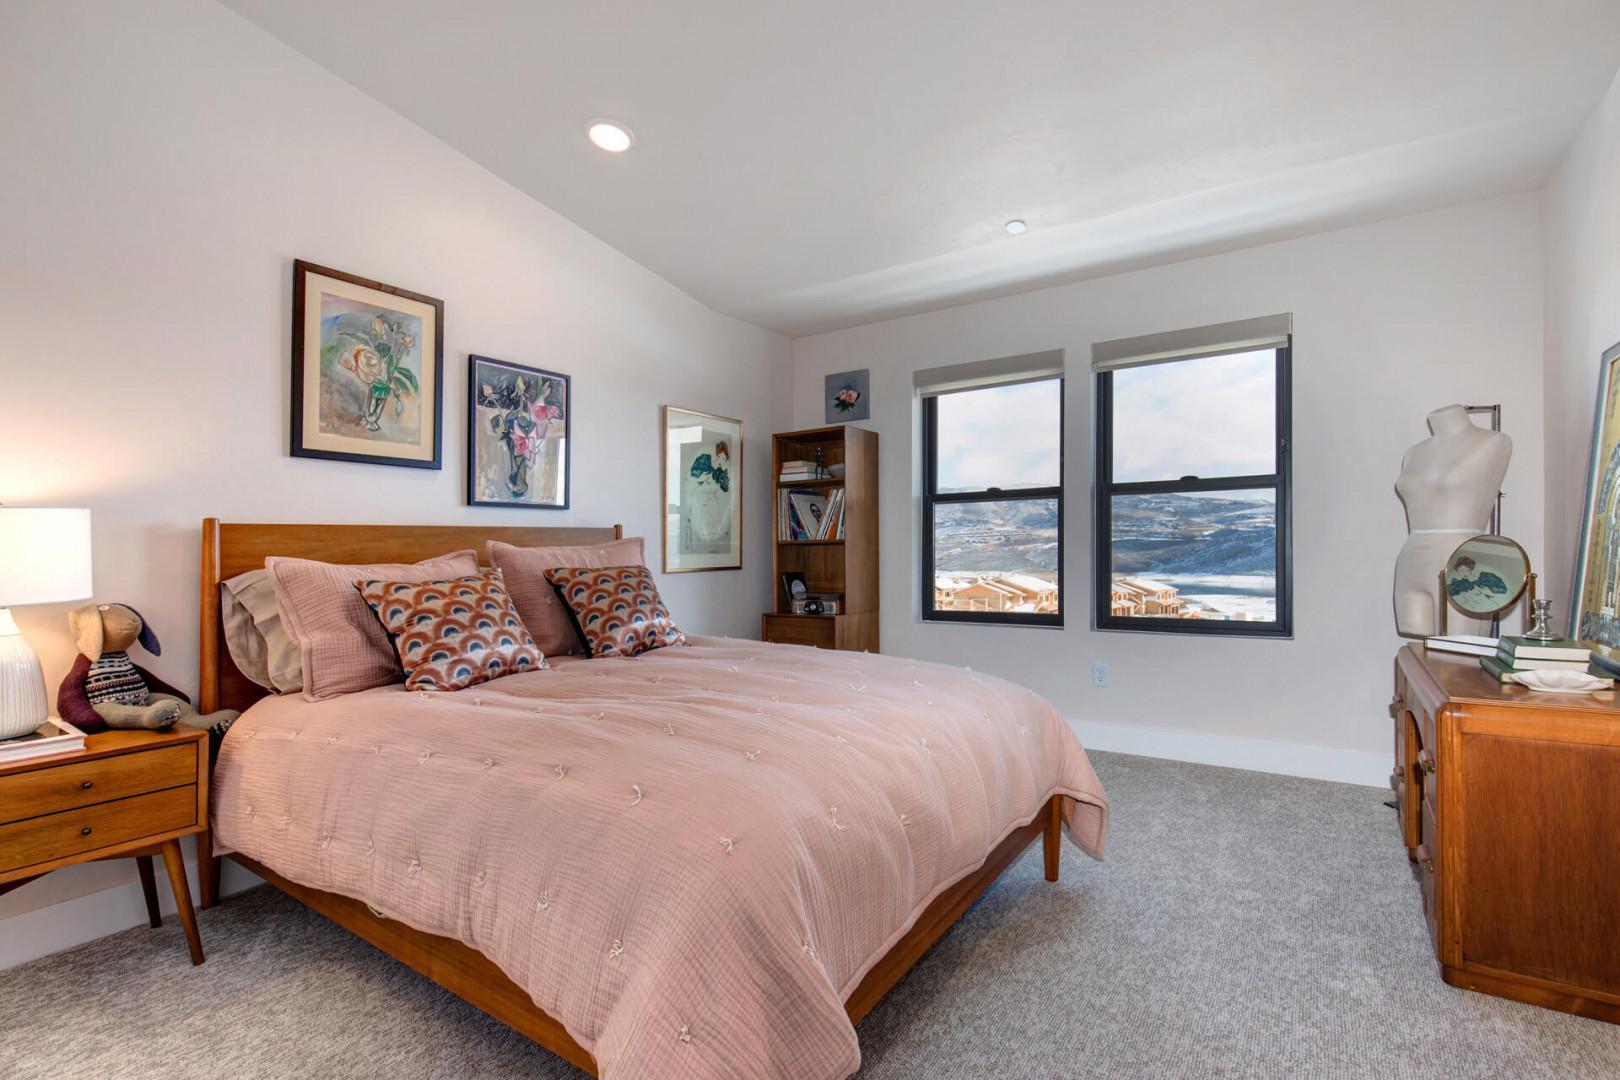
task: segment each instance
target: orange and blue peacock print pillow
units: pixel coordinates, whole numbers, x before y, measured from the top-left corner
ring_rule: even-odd
[[[419,582],[361,581],[355,584],[390,636],[405,673],[407,690],[457,690],[508,675],[546,667],[543,655],[515,611],[499,569],[491,569],[478,574],[445,580]]]
[[[687,643],[684,635],[673,621],[658,592],[649,569],[638,565],[610,567],[555,567],[545,570],[546,579],[554,585],[576,625],[590,657],[631,657],[653,649]]]

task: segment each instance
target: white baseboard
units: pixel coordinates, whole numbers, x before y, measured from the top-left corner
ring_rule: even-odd
[[[87,893],[0,920],[0,971],[148,922],[144,898],[138,877],[121,884]],[[227,859],[222,873],[221,895],[231,895],[261,883],[261,879]],[[167,923],[175,918],[176,906],[159,858],[156,862],[160,909]],[[198,893],[197,870],[191,859],[187,859],[189,882],[194,903]],[[204,925],[203,945],[206,954],[208,944]],[[183,946],[178,955],[185,959]]]
[[[1082,720],[1070,717],[1068,722],[1088,749],[1107,751],[1377,787],[1387,787],[1394,755],[1237,737]]]

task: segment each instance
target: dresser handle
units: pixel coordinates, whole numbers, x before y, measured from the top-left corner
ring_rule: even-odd
[[[89,780],[84,780],[81,785],[81,789],[86,790],[90,790],[93,786],[93,781]]]
[[[1427,846],[1421,843],[1416,849],[1417,861],[1425,871],[1432,875],[1436,872],[1435,864]]]
[[[1436,771],[1436,765],[1433,753],[1427,749],[1422,749],[1418,755],[1418,763],[1420,767],[1425,773],[1432,774]]]
[[[92,828],[88,826],[81,828],[80,836],[89,836],[92,832]]]

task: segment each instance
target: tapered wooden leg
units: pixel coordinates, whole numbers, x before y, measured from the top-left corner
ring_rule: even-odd
[[[193,966],[204,963],[204,955],[189,890],[183,857],[178,840],[169,840],[162,843],[161,848],[178,912],[187,940]]]
[[[204,910],[210,909],[217,903],[221,869],[221,860],[212,854],[211,831],[205,830],[198,834],[196,839],[199,864],[199,906]]]
[[[150,854],[136,856],[137,867],[148,913],[151,927],[156,928],[161,927],[162,921],[152,858]]]
[[[1047,818],[1043,833],[1043,849],[1045,865],[1045,879],[1050,882],[1056,882],[1059,878],[1059,871],[1062,833],[1061,796],[1053,796],[1047,807]]]

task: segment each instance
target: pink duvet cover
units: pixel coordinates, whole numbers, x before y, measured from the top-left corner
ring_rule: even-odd
[[[903,659],[702,637],[634,659],[563,660],[554,667],[451,693],[407,693],[397,685],[313,703],[291,696],[259,702],[229,731],[214,774],[213,813],[217,847],[246,854],[295,882],[362,900],[394,920],[469,944],[490,958],[595,1056],[604,1078],[843,1077],[859,1068],[859,1046],[842,1001],[937,894],[979,866],[999,841],[1059,792],[1069,837],[1100,857],[1107,826],[1107,801],[1076,737],[1050,704],[1025,688],[976,672]]]

